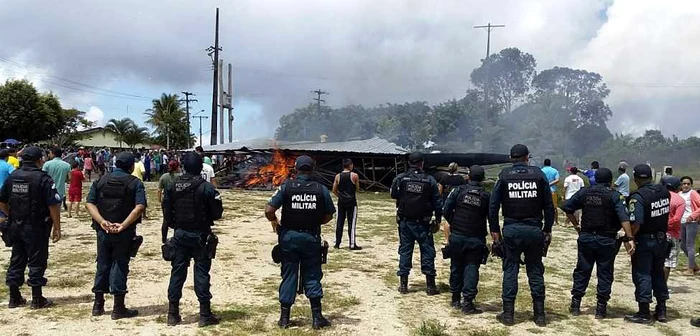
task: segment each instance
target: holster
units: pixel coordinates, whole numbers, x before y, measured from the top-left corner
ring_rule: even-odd
[[[484,265],[487,263],[488,257],[490,253],[488,246],[484,245],[483,250],[481,261],[481,264]]]
[[[504,259],[506,258],[506,254],[505,245],[503,241],[504,240],[493,241],[491,252],[494,256]]]
[[[667,259],[670,255],[672,251],[675,246],[675,243],[669,238],[666,239],[667,246],[665,254],[665,255]]]
[[[215,259],[217,247],[219,242],[218,235],[217,237],[214,233],[210,233],[208,234],[205,246],[205,250],[209,259]]]
[[[161,246],[162,254],[164,260],[167,261],[171,261],[173,260],[175,255],[176,249],[175,243],[173,242],[173,238],[168,238],[170,239],[167,239],[166,243]]]
[[[0,222],[0,233],[2,240],[4,243],[6,247],[12,247],[14,243],[14,239],[16,232],[16,230],[14,230],[15,225],[11,224],[12,223],[8,220],[3,220],[5,221]]]
[[[321,246],[321,264],[325,264],[327,263],[327,259],[329,247],[329,245],[327,241],[323,240]]]
[[[281,248],[279,244],[277,244],[272,248],[271,255],[272,259],[274,263],[278,264],[281,263],[282,259],[282,252]]]
[[[551,243],[551,234],[546,234],[544,235],[543,244],[543,252],[542,256],[545,257],[547,256],[548,250]]]
[[[132,243],[131,252],[131,256],[132,258],[136,257],[137,253],[141,246],[143,242],[143,237],[138,235],[133,238]]]
[[[450,259],[452,254],[451,249],[449,244],[441,248],[442,258],[443,259]]]
[[[440,230],[440,222],[436,220],[432,220],[430,223],[430,229],[431,233],[435,234],[436,233]]]

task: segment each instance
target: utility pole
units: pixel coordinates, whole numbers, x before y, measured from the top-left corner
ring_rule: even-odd
[[[226,102],[225,104],[228,110],[228,140],[230,144],[234,140],[232,139],[233,129],[233,109],[232,98],[233,94],[232,89],[232,65],[230,62],[228,65],[228,89],[226,95]]]
[[[191,131],[190,122],[190,116],[189,103],[192,102],[196,102],[199,100],[195,99],[191,99],[188,97],[192,96],[195,96],[195,94],[190,92],[184,91],[180,92],[185,95],[186,99],[181,99],[178,101],[184,101],[186,104],[186,109],[187,131],[186,135],[187,143],[187,147],[188,149],[192,147],[192,145],[190,142],[190,129]]]
[[[487,81],[484,90],[484,100],[485,104],[482,128],[482,150],[488,148],[486,143],[490,143],[490,139],[488,134],[490,126],[489,116],[490,104],[489,96],[490,80],[489,68],[487,65],[486,70]],[[473,26],[476,29],[486,28],[487,32],[487,39],[486,58],[483,59],[483,64],[487,64],[486,63],[490,55],[490,35],[492,30],[496,28],[502,28],[506,26],[502,24],[494,25],[490,23],[486,25]]]
[[[320,117],[321,114],[321,102],[325,102],[326,101],[320,98],[322,97],[320,96],[330,94],[327,92],[325,92],[320,89],[317,90],[313,91],[310,92],[318,94],[317,95],[317,96],[318,97],[313,99],[317,102],[317,112]]]
[[[225,129],[224,128],[224,97],[225,93],[223,91],[223,64],[224,64],[223,60],[219,60],[218,69],[218,84],[220,92],[219,97],[219,131],[220,129],[219,138],[219,143],[223,144],[224,142]]]
[[[202,119],[208,119],[208,116],[194,116],[191,118],[195,118],[199,119],[199,140],[200,144],[198,145],[202,146],[203,139],[201,138],[203,137],[202,130]],[[204,112],[204,110],[201,111]]]
[[[214,46],[210,46],[207,50],[212,58],[212,62],[214,69],[212,87],[213,85],[212,96],[212,107],[211,112],[212,116],[211,127],[211,134],[210,145],[217,145],[217,109],[218,91],[218,87],[217,83],[219,74],[218,75],[219,52],[223,49],[219,47],[219,9],[217,6],[216,11],[215,38],[215,42]]]

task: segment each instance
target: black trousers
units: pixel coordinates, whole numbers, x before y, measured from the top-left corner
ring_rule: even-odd
[[[343,232],[345,221],[347,218],[348,224],[349,247],[353,247],[356,246],[356,232],[357,210],[357,205],[344,205],[339,203],[338,206],[335,246],[340,246],[342,240]]]
[[[603,303],[607,303],[610,298],[613,280],[614,280],[614,266],[615,258],[619,250],[620,245],[618,245],[615,238],[593,234],[585,232],[581,232],[577,241],[578,247],[578,258],[577,265],[573,273],[573,285],[571,293],[573,297],[582,298],[585,294],[594,266],[597,266],[597,300]]]
[[[181,300],[182,294],[182,289],[187,277],[188,269],[190,265],[190,261],[194,259],[194,287],[195,293],[200,303],[209,303],[212,297],[210,290],[210,272],[212,261],[206,253],[205,248],[208,233],[204,233],[197,231],[192,231],[176,229],[173,238],[176,248],[175,256],[171,263],[172,267],[170,281],[168,289],[168,300],[172,302]]]
[[[49,252],[49,243],[50,227],[43,223],[35,225],[28,223],[24,223],[15,234],[10,261],[6,276],[6,284],[9,286],[22,286],[25,280],[24,276],[25,268],[29,269],[27,284],[31,287],[46,286],[47,280],[44,276],[47,267],[47,263]]]
[[[118,234],[109,234],[101,229],[97,231],[97,267],[94,285],[92,291],[95,293],[110,293],[114,295],[122,295],[127,293],[127,279],[129,271],[129,264],[131,257],[131,252],[135,231],[134,229],[126,230]]]

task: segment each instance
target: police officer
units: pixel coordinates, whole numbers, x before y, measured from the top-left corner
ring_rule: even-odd
[[[128,152],[122,152],[116,156],[116,169],[111,173],[103,176],[92,184],[86,200],[86,207],[92,218],[92,228],[96,231],[97,239],[97,266],[94,285],[92,290],[95,295],[92,316],[100,316],[104,314],[104,293],[111,293],[114,297],[113,310],[111,316],[113,320],[138,316],[138,311],[125,308],[124,302],[127,291],[127,278],[129,271],[129,264],[136,235],[136,225],[141,222],[141,216],[145,208],[146,198],[144,184],[131,174],[134,168],[135,156]]]
[[[632,256],[632,276],[635,287],[635,297],[639,307],[637,313],[623,318],[629,322],[647,324],[653,323],[649,307],[652,300],[652,292],[657,302],[654,316],[658,322],[666,322],[666,301],[670,297],[664,273],[664,263],[668,253],[668,243],[666,237],[670,207],[670,194],[666,187],[652,183],[652,169],[647,165],[641,164],[634,167],[634,181],[639,189],[631,194],[628,203],[628,210],[636,244],[636,251]]]
[[[450,272],[450,290],[452,294],[452,307],[461,309],[464,314],[477,314],[482,312],[476,308],[473,301],[478,292],[477,288],[479,277],[479,269],[482,259],[489,250],[486,250],[487,222],[490,194],[484,190],[483,182],[485,175],[484,169],[480,166],[476,165],[469,168],[469,184],[456,187],[451,191],[446,200],[443,213],[449,224],[445,227],[448,237],[451,261]],[[464,302],[460,304],[460,295],[464,295]]]
[[[200,304],[200,315],[199,326],[202,327],[219,323],[219,319],[212,313],[210,305],[211,298],[210,285],[211,254],[207,250],[207,244],[212,244],[215,239],[211,229],[215,220],[221,219],[223,211],[221,198],[215,187],[200,176],[203,165],[202,157],[194,152],[188,152],[183,158],[183,166],[185,170],[185,174],[177,178],[172,186],[166,190],[163,201],[163,211],[165,222],[175,229],[173,240],[175,250],[168,293],[169,307],[167,319],[167,324],[173,326],[182,321],[179,312],[179,301],[182,296],[182,289],[186,279],[190,260],[194,258],[194,289]]]
[[[24,283],[24,271],[28,265],[29,271],[27,284],[32,288],[32,299],[30,307],[34,309],[46,308],[54,303],[43,296],[42,287],[46,285],[47,280],[44,276],[47,266],[49,243],[49,232],[53,243],[58,242],[61,238],[60,213],[61,198],[56,189],[53,180],[41,169],[43,162],[43,152],[37,147],[27,147],[22,154],[22,164],[20,168],[12,172],[0,189],[0,210],[9,215],[9,231],[4,233],[11,242],[12,250],[10,261],[6,276],[6,283],[9,288],[10,297],[8,307],[13,308],[25,305],[26,301],[20,293],[20,288]]]
[[[600,168],[595,173],[596,184],[588,188],[582,189],[572,196],[562,207],[569,220],[579,234],[578,241],[578,262],[573,274],[572,298],[570,308],[571,315],[578,316],[580,312],[581,299],[584,295],[590,279],[594,264],[597,264],[597,302],[595,314],[596,319],[602,319],[606,317],[607,303],[610,297],[614,273],[614,262],[619,249],[617,241],[617,232],[624,227],[625,235],[621,240],[625,242],[625,247],[631,256],[634,252],[634,242],[628,215],[625,206],[625,196],[611,188],[612,178],[612,171],[607,168]],[[574,213],[582,209],[582,220],[580,224]]]
[[[540,169],[529,165],[529,150],[525,145],[517,144],[511,148],[510,155],[513,166],[504,169],[500,174],[491,195],[489,213],[490,230],[494,241],[501,239],[499,220],[499,207],[503,206],[502,212],[504,217],[503,238],[506,254],[503,263],[503,312],[497,316],[498,320],[505,325],[514,325],[514,305],[518,289],[518,277],[520,258],[523,253],[533,302],[534,321],[539,326],[546,326],[544,306],[545,294],[543,255],[551,239],[551,231],[554,219],[554,209],[548,181]],[[544,218],[544,228],[542,223]]]
[[[399,227],[400,244],[399,249],[399,269],[397,274],[400,278],[399,292],[403,294],[408,293],[408,276],[412,267],[412,256],[415,242],[419,243],[421,258],[421,271],[426,277],[426,295],[435,295],[439,294],[435,281],[436,272],[434,264],[435,254],[433,235],[431,227],[441,222],[442,212],[442,201],[436,181],[432,176],[426,174],[423,170],[424,155],[418,151],[409,155],[409,171],[398,175],[393,181],[391,189],[391,197],[397,200],[397,220]],[[436,219],[431,223],[433,212]]]
[[[279,242],[282,253],[281,269],[282,273],[282,280],[279,290],[279,300],[281,304],[281,312],[278,324],[282,329],[290,326],[290,310],[295,301],[299,272],[301,273],[305,294],[310,301],[312,313],[312,325],[315,330],[330,326],[330,322],[322,315],[321,300],[323,296],[321,281],[322,276],[321,257],[322,252],[321,247],[320,226],[327,223],[332,219],[335,209],[329,192],[326,187],[312,179],[314,164],[312,159],[307,156],[299,156],[295,163],[297,174],[296,178],[287,180],[274,194],[267,205],[265,211],[266,218],[271,222],[273,229],[279,236]],[[281,224],[274,213],[282,207],[282,219]]]

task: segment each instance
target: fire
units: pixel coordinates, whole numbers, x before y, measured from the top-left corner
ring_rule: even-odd
[[[294,167],[295,162],[294,158],[285,156],[283,152],[279,150],[275,150],[270,163],[260,168],[257,173],[252,175],[245,183],[245,187],[252,187],[258,185],[264,185],[279,186],[290,176],[291,168]]]

